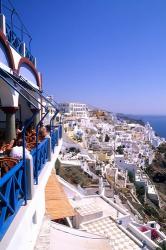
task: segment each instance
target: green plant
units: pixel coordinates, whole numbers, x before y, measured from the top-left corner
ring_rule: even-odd
[[[134,176],[132,172],[128,171],[129,182],[130,181],[132,184],[134,181]]]
[[[119,154],[123,154],[124,152],[124,147],[122,146],[118,146],[116,150],[117,153]]]

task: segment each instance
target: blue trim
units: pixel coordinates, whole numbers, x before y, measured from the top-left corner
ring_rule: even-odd
[[[59,135],[59,139],[63,138],[62,137],[62,124],[60,124],[58,128]]]
[[[25,196],[25,204],[27,204],[27,185],[26,170],[26,159],[25,155],[26,141],[25,135],[26,131],[26,129],[31,123],[36,115],[37,115],[38,111],[37,109],[35,113],[34,111],[34,114],[26,121],[25,121],[22,132],[23,146],[23,159],[24,173],[24,177],[23,182],[24,180]]]
[[[18,38],[16,34],[12,29],[10,25],[6,23],[6,36],[11,46],[22,56],[25,56],[23,55],[23,51],[22,47],[23,41],[20,41],[22,40]]]
[[[20,207],[24,204],[25,200],[26,191],[23,182],[23,177],[24,169],[23,162],[22,160],[17,164],[7,173],[1,178],[0,179],[0,240],[1,240],[9,227]]]
[[[22,56],[24,56],[23,51],[23,43],[24,43],[22,39],[19,38],[15,32],[14,32],[12,27],[7,23],[6,24],[6,36],[11,46]],[[35,63],[35,59],[32,55],[30,51],[26,46],[25,49],[25,57],[29,59],[34,65]]]
[[[38,177],[40,173],[43,168],[45,163],[48,161],[49,145],[49,139],[47,138],[43,140],[38,146],[38,148],[36,148],[31,151],[31,153],[33,160],[34,172],[33,170],[34,174],[34,178],[36,184],[36,181],[38,184]]]
[[[35,168],[35,176],[34,174],[35,178],[36,184],[38,184],[38,139],[39,125],[41,125],[46,116],[47,116],[49,112],[50,111],[45,108],[46,110],[46,112],[39,122],[36,127],[36,153]]]
[[[51,133],[51,146],[53,154],[54,152],[55,147],[58,145],[58,137],[59,139],[58,133],[58,129],[54,128]]]
[[[59,112],[59,111],[58,109],[50,120],[50,137],[51,135],[53,126],[53,122]]]

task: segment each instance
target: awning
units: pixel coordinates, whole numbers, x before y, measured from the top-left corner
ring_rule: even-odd
[[[45,191],[46,209],[46,213],[49,215],[52,220],[61,219],[66,217],[70,217],[75,215],[75,212],[73,208],[69,202],[67,197],[64,191],[62,186],[59,182],[56,176],[55,171],[54,169],[48,180]]]

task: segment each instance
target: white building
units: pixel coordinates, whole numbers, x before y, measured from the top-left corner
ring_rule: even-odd
[[[60,103],[59,106],[60,111],[64,112],[65,113],[67,114],[65,115],[69,115],[74,116],[80,118],[87,118],[88,115],[87,106],[86,104],[78,103]]]
[[[119,170],[128,170],[128,171],[133,173],[134,177],[136,172],[137,167],[136,164],[128,162],[125,161],[124,156],[125,155],[115,155],[115,163]]]

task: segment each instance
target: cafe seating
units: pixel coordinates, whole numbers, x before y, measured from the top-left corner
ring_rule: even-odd
[[[1,177],[5,174],[13,167],[19,162],[19,160],[11,157],[2,157],[4,158],[0,158],[0,165],[1,173]]]

